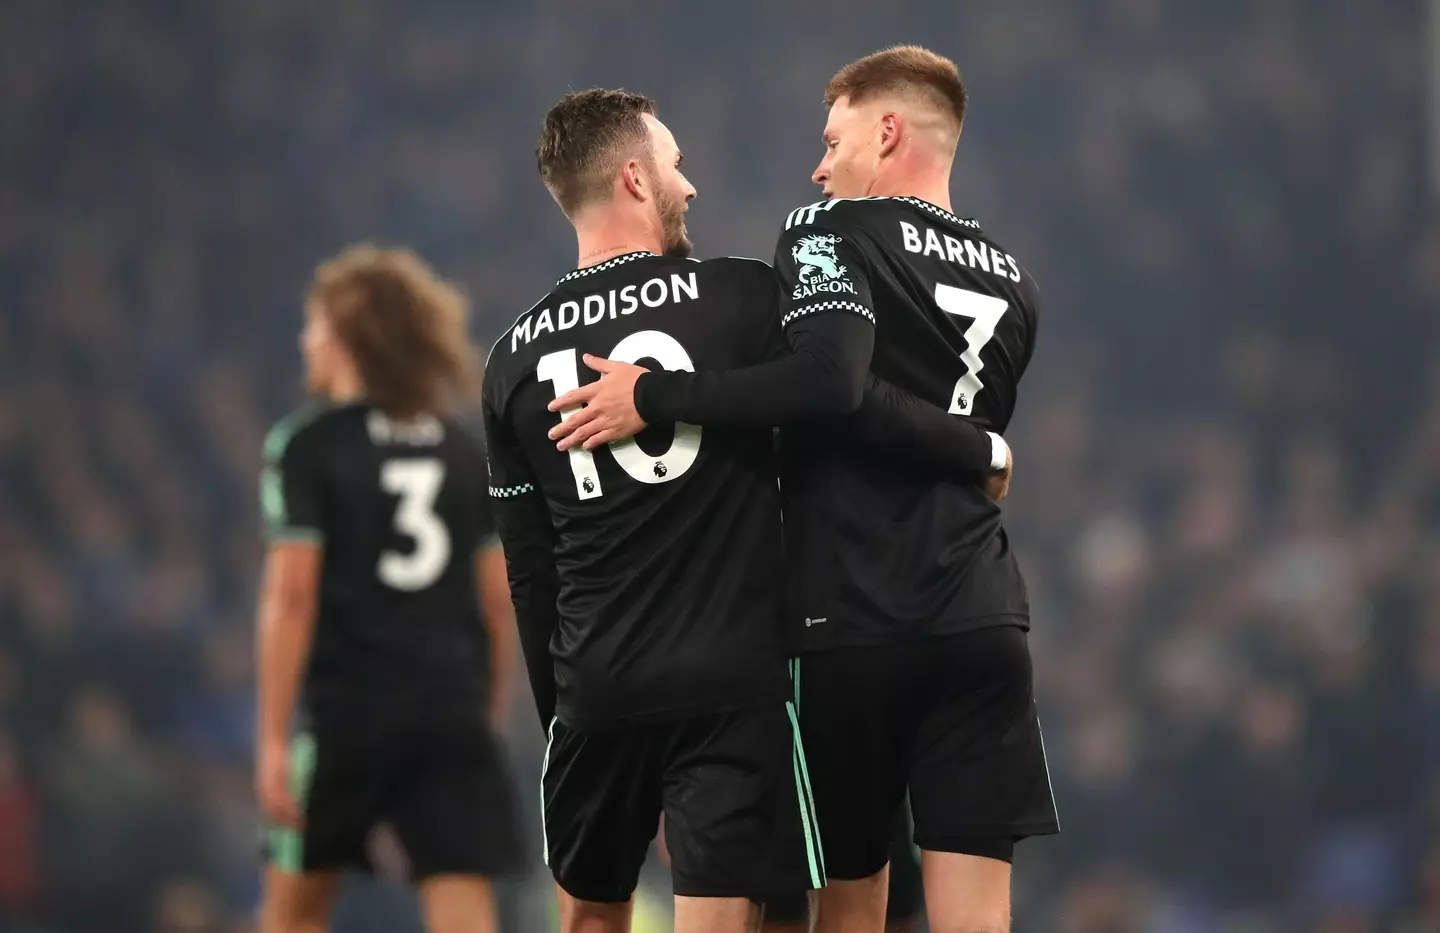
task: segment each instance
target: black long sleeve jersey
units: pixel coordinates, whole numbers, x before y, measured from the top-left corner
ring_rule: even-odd
[[[781,323],[791,343],[818,318],[845,318],[862,365],[893,387],[986,430],[1004,433],[1015,407],[1018,385],[1033,352],[1038,322],[1039,293],[1028,271],[974,222],[916,198],[831,199],[791,212],[774,256],[782,287]],[[833,420],[789,424],[783,433],[782,482],[784,493],[789,621],[795,651],[966,631],[995,624],[1028,624],[1028,596],[995,505],[974,482],[942,482],[913,464],[862,444]],[[750,414],[765,395],[784,395],[817,376],[798,356],[746,369],[717,373],[652,373],[637,383],[637,407],[648,420],[730,420]]]
[[[531,683],[541,715],[581,729],[692,715],[779,700],[787,689],[783,611],[781,505],[771,423],[853,412],[855,441],[909,452],[917,470],[944,470],[973,484],[989,465],[990,445],[984,434],[867,373],[869,326],[842,315],[820,315],[786,333],[781,329],[781,285],[774,270],[760,261],[726,258],[702,262],[633,252],[569,274],[501,336],[486,363],[484,401],[491,481]],[[659,419],[634,439],[590,451],[559,452],[546,433],[560,418],[546,407],[558,394],[598,377],[580,362],[585,353],[642,364],[655,373],[721,371],[799,357],[811,378],[802,386],[750,402],[749,418],[704,425]]]

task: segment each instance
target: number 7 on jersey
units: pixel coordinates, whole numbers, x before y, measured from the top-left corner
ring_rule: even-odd
[[[979,354],[993,337],[1000,320],[1008,309],[1008,302],[1003,299],[948,285],[936,283],[936,303],[941,310],[950,314],[971,319],[972,323],[962,334],[967,346],[960,358],[967,367],[967,373],[956,382],[948,412],[953,414],[968,415],[972,413],[976,398],[984,386],[978,375],[985,365]]]

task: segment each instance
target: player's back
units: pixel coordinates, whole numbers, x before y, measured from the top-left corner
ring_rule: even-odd
[[[668,425],[649,427],[636,438],[595,450],[560,453],[546,435],[559,419],[546,408],[557,395],[599,377],[581,362],[584,354],[675,370],[724,369],[760,362],[779,347],[776,284],[770,266],[753,260],[719,259],[702,262],[635,253],[571,273],[501,336],[486,364],[485,395],[493,467],[510,485],[492,489],[492,496],[544,495],[557,538],[555,561],[560,578],[559,627],[552,643],[560,718],[574,726],[668,718],[775,701],[785,694],[785,668],[780,629],[780,514],[770,428]]]
[[[857,450],[828,425],[801,425],[784,432],[784,484],[794,613],[807,620],[802,645],[874,643],[907,636],[963,631],[1001,620],[1023,622],[1028,612],[1023,583],[1005,538],[998,507],[972,482],[939,483]],[[860,306],[851,278],[832,256],[838,241],[846,242],[842,256],[862,266],[877,331],[871,369],[881,378],[997,432],[1004,432],[1015,407],[1018,384],[1033,351],[1039,299],[1033,281],[1016,259],[986,235],[976,223],[915,198],[866,198],[823,202],[791,212],[785,238],[796,279],[789,305],[800,313],[817,302],[841,301]]]
[[[266,510],[280,513],[282,533],[320,538],[324,551],[317,624],[302,702],[311,718],[428,715],[459,708],[481,709],[489,688],[489,640],[478,610],[474,554],[493,531],[485,489],[484,458],[477,444],[452,421],[427,415],[401,421],[364,402],[340,405],[312,405],[279,422],[267,441]]]

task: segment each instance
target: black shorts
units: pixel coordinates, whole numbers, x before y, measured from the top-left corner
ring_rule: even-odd
[[[375,827],[388,823],[403,847],[414,882],[442,874],[494,876],[520,872],[525,863],[514,788],[499,743],[481,722],[430,726],[413,729],[377,728],[317,729],[297,735],[291,750],[292,785],[303,816],[302,830],[273,827],[267,833],[266,856],[269,863],[291,873],[368,868],[367,842]]]
[[[908,813],[903,810],[897,820],[890,851],[888,895],[886,913],[886,923],[909,920],[919,917],[924,908],[922,875],[918,851],[912,842],[912,828]],[[767,922],[796,925],[805,923],[808,918],[808,897],[803,891],[766,899],[765,918]]]
[[[628,901],[663,811],[675,895],[699,897],[746,897],[820,887],[824,878],[807,767],[791,703],[695,717],[678,721],[582,733],[552,722],[542,778],[542,813],[546,862],[560,887],[576,898],[594,902]]]
[[[923,884],[919,851],[913,842],[913,826],[907,813],[902,813],[892,840],[889,865],[889,891],[886,916],[887,922],[914,919],[924,912]]]
[[[1015,840],[1059,831],[1032,687],[1032,673],[1026,633],[1013,625],[879,646],[837,649],[805,656],[795,662],[797,704],[830,876],[841,880],[868,877],[881,869],[890,856],[894,823],[908,790],[914,823],[914,842],[922,849],[1006,857]]]

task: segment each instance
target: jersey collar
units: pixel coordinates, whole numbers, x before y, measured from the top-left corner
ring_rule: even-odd
[[[646,258],[655,258],[657,254],[647,251],[637,251],[619,255],[596,265],[575,269],[561,277],[557,282],[557,286],[590,275],[606,271],[635,260]]]
[[[904,202],[947,220],[956,225],[979,230],[979,223],[972,218],[963,218],[928,201],[912,196],[900,196],[893,199]]]

